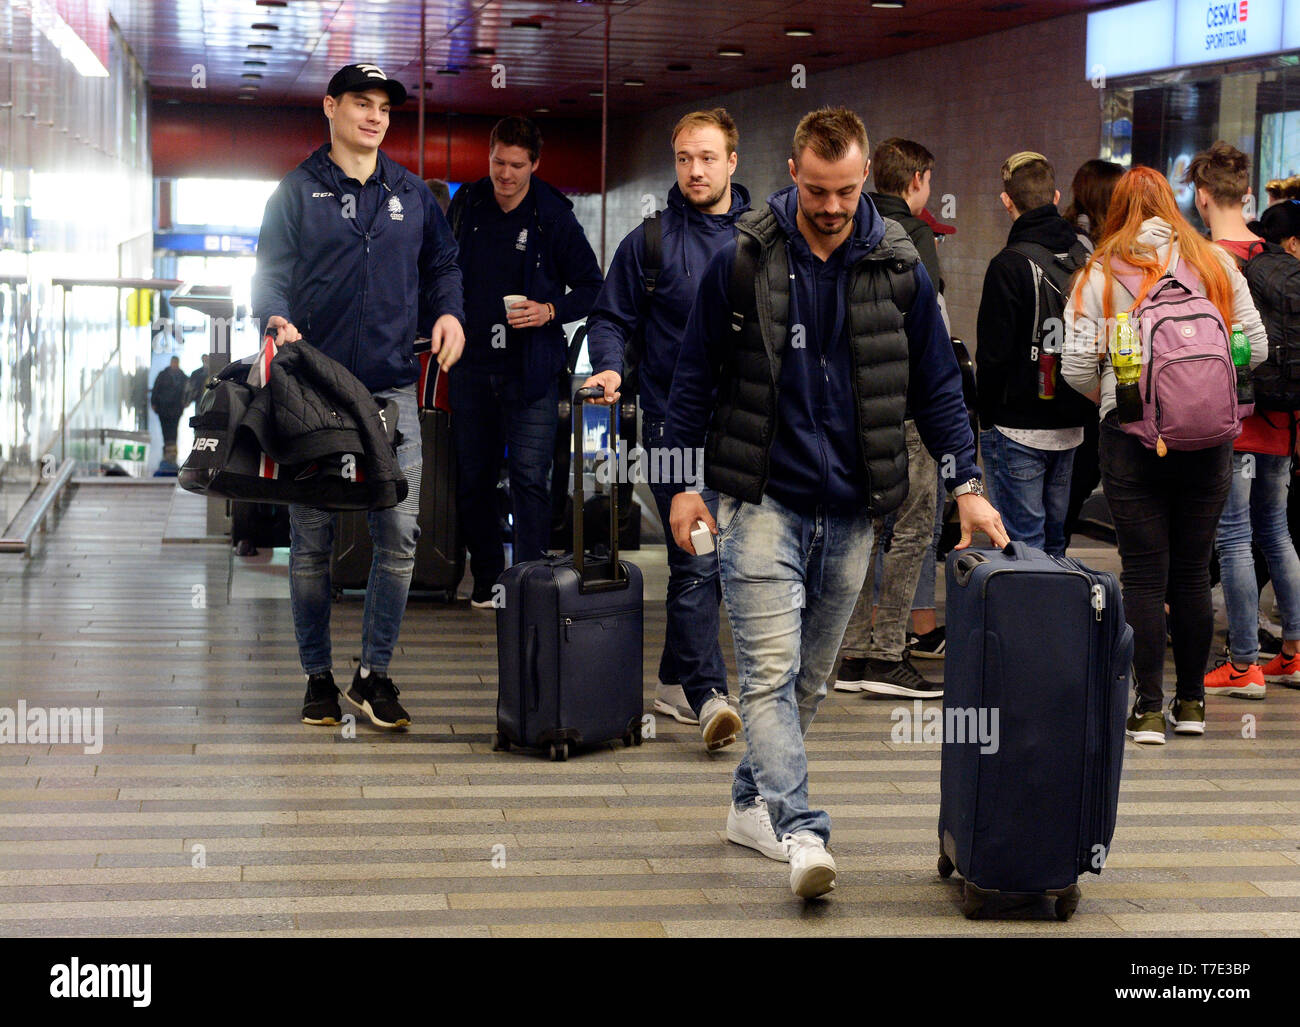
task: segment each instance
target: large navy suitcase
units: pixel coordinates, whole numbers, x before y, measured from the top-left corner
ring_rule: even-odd
[[[596,559],[584,551],[582,516],[573,518],[573,553],[520,563],[506,570],[498,580],[497,637],[499,674],[497,721],[494,749],[508,749],[510,745],[549,749],[552,760],[566,760],[571,748],[621,738],[625,745],[640,744],[643,707],[643,583],[640,568],[618,559],[617,490],[610,505],[610,544],[608,557]],[[583,509],[582,460],[582,400],[602,394],[599,388],[578,389],[573,400],[574,454],[574,509]],[[617,454],[617,415],[611,415],[610,451]]]
[[[946,878],[955,868],[965,877],[963,912],[977,917],[992,893],[1044,893],[1056,899],[1056,917],[1067,920],[1079,902],[1078,874],[1101,871],[1115,830],[1134,637],[1124,618],[1120,586],[1114,574],[1094,571],[1073,558],[1056,558],[1014,541],[1003,550],[967,550],[950,554],[946,563],[946,652],[941,788],[939,873]]]
[[[455,465],[451,435],[450,414],[438,409],[421,409],[418,414],[422,445],[422,466],[417,520],[420,532],[416,545],[415,562],[410,588],[412,595],[426,595],[445,600],[455,600],[457,588],[464,574],[465,554],[458,532],[455,486]],[[336,519],[330,583],[337,597],[345,590],[366,590],[373,559],[373,547],[366,514],[362,512],[344,512]]]

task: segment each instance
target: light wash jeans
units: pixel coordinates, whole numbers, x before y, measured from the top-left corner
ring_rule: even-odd
[[[1290,477],[1290,457],[1234,452],[1232,483],[1218,526],[1215,540],[1227,612],[1232,660],[1253,663],[1258,657],[1258,616],[1259,594],[1252,550],[1252,534],[1265,556],[1282,619],[1283,635],[1287,640],[1300,639],[1300,562],[1286,523]]]
[[[717,542],[723,593],[735,643],[740,709],[748,750],[734,772],[732,799],[738,810],[751,807],[760,795],[766,800],[777,838],[806,829],[829,841],[830,819],[826,811],[809,809],[807,762],[803,739],[827,690],[826,683],[865,577],[872,536],[871,517],[866,513],[800,515],[767,496],[757,505],[724,494],[719,497]]]
[[[361,663],[374,672],[386,675],[405,610],[419,530],[417,522],[422,464],[422,446],[414,384],[375,394],[395,402],[399,413],[398,428],[404,439],[396,451],[399,468],[408,481],[408,497],[396,507],[366,513],[374,553],[364,602]],[[332,599],[330,569],[337,513],[291,503],[290,593],[295,630],[303,672],[309,675],[331,670],[331,643],[329,625]]]

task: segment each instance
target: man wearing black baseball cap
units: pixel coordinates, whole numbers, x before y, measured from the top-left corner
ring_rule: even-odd
[[[370,512],[368,522],[375,550],[365,600],[360,663],[346,697],[378,726],[393,728],[411,723],[387,672],[404,612],[414,563],[422,449],[415,390],[418,368],[412,343],[426,334],[444,371],[457,362],[464,347],[462,281],[454,238],[429,186],[379,150],[389,125],[389,108],[406,100],[406,90],[372,64],[351,64],[338,71],[330,81],[322,107],[330,125],[330,142],[320,147],[283,180],[267,204],[258,245],[258,268],[253,287],[253,312],[276,337],[277,346],[304,339],[348,368],[370,391],[396,403],[403,440],[396,456],[409,485],[408,498],[395,508]],[[310,724],[335,725],[342,719],[332,672],[329,624],[331,601],[330,568],[335,515],[308,506],[291,505],[290,591],[300,661],[308,680],[301,720]]]

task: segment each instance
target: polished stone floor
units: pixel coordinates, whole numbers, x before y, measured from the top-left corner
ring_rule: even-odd
[[[641,935],[654,936],[796,935],[1123,936],[1213,934],[1300,935],[1300,692],[1271,685],[1266,701],[1212,700],[1204,739],[1173,738],[1163,749],[1127,747],[1118,831],[1104,875],[1082,879],[1083,900],[1070,923],[1056,923],[1044,905],[995,921],[966,921],[959,911],[959,886],[935,874],[939,746],[890,741],[892,701],[831,693],[809,735],[812,795],[832,813],[840,886],[828,901],[805,905],[789,894],[786,868],[724,840],[729,777],[742,745],[706,755],[695,729],[659,717],[645,745],[587,751],[561,765],[535,755],[491,752],[496,685],[494,619],[469,607],[411,603],[393,673],[415,725],[395,736],[359,724],[355,738],[298,723],[303,681],[296,659],[283,559],[234,560],[224,545],[162,543],[174,494],[169,488],[82,484],[32,560],[0,556],[0,707],[100,707],[104,717],[103,751],[88,755],[80,745],[0,744],[0,935]],[[632,555],[646,576],[646,674],[649,702],[663,633],[664,554],[653,546]],[[336,675],[359,649],[360,602],[347,598],[334,607]],[[1075,552],[1096,565],[1115,568],[1115,552],[1095,547]]]

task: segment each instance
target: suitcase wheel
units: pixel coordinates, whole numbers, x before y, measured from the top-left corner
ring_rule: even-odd
[[[937,867],[938,874],[943,878],[947,879],[952,875],[955,869],[955,865],[952,861],[945,853],[941,852],[938,858]]]
[[[1077,885],[1070,887],[1067,891],[1056,898],[1055,905],[1055,915],[1057,919],[1064,922],[1069,920],[1077,908],[1081,893]]]
[[[569,742],[562,742],[560,743],[552,743],[550,747],[550,757],[552,761],[557,761],[562,762],[567,761],[569,754]]]
[[[510,751],[510,743],[506,735],[499,730],[494,733],[492,751]]]
[[[962,912],[969,919],[978,918],[984,907],[987,894],[967,880],[963,883]]]

